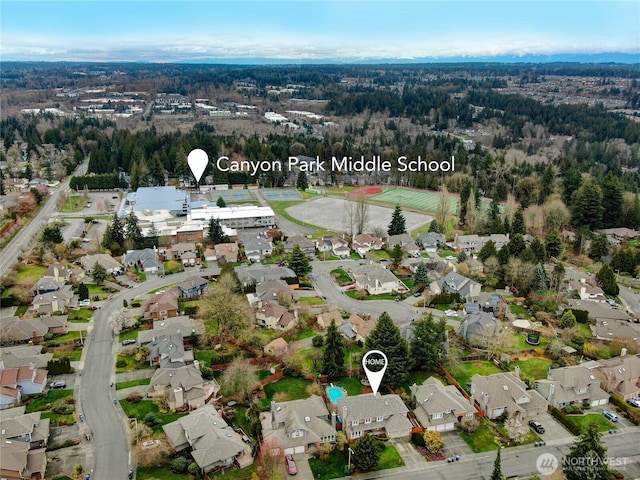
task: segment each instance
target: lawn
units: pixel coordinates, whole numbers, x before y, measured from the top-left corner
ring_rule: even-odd
[[[93,310],[86,308],[81,308],[77,310],[73,310],[68,317],[68,321],[73,322],[89,322],[93,314]]]
[[[67,198],[62,208],[62,213],[70,213],[82,211],[85,206],[87,202],[87,198],[83,195],[72,195]]]
[[[529,318],[531,315],[529,311],[525,308],[521,306],[517,305],[510,305],[509,308],[511,312],[512,313],[520,317]]]
[[[394,446],[390,445],[386,445],[385,450],[381,454],[378,464],[377,470],[381,470],[395,468],[402,466],[404,466],[404,462]]]
[[[47,269],[47,266],[37,265],[29,265],[20,267],[17,271],[14,283],[16,285],[24,284],[27,285],[33,285],[40,279]]]
[[[338,268],[333,270],[329,273],[333,276],[336,277],[338,282],[343,283],[351,283],[352,281],[350,277],[345,270],[341,268]]]
[[[26,413],[32,413],[38,411],[42,412],[42,418],[48,418],[53,422],[70,425],[75,422],[74,414],[75,408],[73,404],[67,404],[66,401],[68,398],[73,399],[73,390],[67,389],[61,390],[49,390],[45,396],[36,395],[32,396],[33,400],[26,398]],[[66,405],[67,413],[59,413],[53,412],[52,407]]]
[[[451,364],[446,367],[449,372],[458,382],[462,388],[468,391],[472,376],[475,374],[484,375],[488,375],[503,372],[498,367],[491,362],[483,360]]]
[[[597,413],[590,413],[592,414],[576,415],[565,415],[568,419],[579,427],[584,430],[587,425],[592,422],[596,422],[598,426],[598,431],[602,432],[618,428],[602,415]]]
[[[443,249],[439,254],[439,255],[441,258],[445,258],[448,256],[452,256],[457,257],[458,253],[456,251],[448,249]]]
[[[347,466],[347,459],[342,451],[336,448],[330,455],[327,461],[322,462],[314,458],[310,458],[308,462],[314,477],[317,480],[328,480],[345,476],[345,469]]]
[[[366,295],[361,297],[361,293],[356,290],[348,290],[345,294],[351,298],[366,300],[395,300],[396,296],[395,294],[388,294]]]
[[[342,377],[339,382],[342,387],[346,390],[349,396],[353,396],[361,394],[363,385],[358,377]]]
[[[186,474],[182,473],[177,474],[172,472],[170,468],[169,464],[159,467],[138,467],[136,474],[136,479],[141,480],[155,480],[159,479],[166,480],[185,480],[185,478],[188,478]]]
[[[143,368],[150,368],[147,363],[137,362],[133,356],[129,356],[117,355],[117,361],[123,360],[128,364],[123,367],[116,367],[116,374],[123,373]]]
[[[475,453],[497,450],[499,447],[495,441],[495,434],[486,423],[483,422],[477,430],[472,434],[461,432],[460,436],[471,449]]]
[[[302,340],[308,338],[315,336],[317,332],[315,332],[311,327],[307,327],[300,330],[290,337],[289,342]]]
[[[136,404],[131,404],[124,400],[120,400],[120,403],[127,417],[136,417],[140,422],[144,420],[145,416],[151,413],[155,414],[161,422],[153,427],[152,430],[156,432],[162,431],[162,426],[172,422],[187,414],[185,413],[161,413],[155,403],[150,400],[143,400]]]
[[[250,435],[251,429],[249,422],[246,416],[246,409],[243,407],[237,407],[234,413],[233,419],[233,423],[236,427],[240,427],[245,433],[245,434]]]
[[[541,441],[541,438],[531,429],[530,429],[527,436],[524,441],[517,445],[526,445]],[[509,438],[507,431],[502,424],[496,424],[496,428],[503,434],[505,438]]]
[[[94,284],[87,284],[88,289],[90,296],[108,294],[112,292],[103,286],[99,286]]]
[[[410,388],[414,383],[420,385],[428,378],[433,375],[423,372],[419,372],[411,371],[406,376],[400,387],[403,388],[406,393],[410,393]]]
[[[320,373],[320,369],[322,365],[322,361],[317,361],[314,367],[313,361],[309,356],[316,355],[320,355],[320,358],[322,358],[322,349],[314,347],[310,347],[297,350],[294,355],[295,360],[299,362],[299,366],[305,371],[315,375]]]
[[[526,376],[538,380],[547,378],[547,374],[552,361],[545,358],[529,358],[531,359],[524,360],[512,361],[510,365],[512,369],[517,365]]]
[[[144,330],[148,330],[150,328],[146,327],[141,327],[125,331],[119,334],[119,341],[121,342],[125,340],[136,340],[139,332]]]
[[[28,310],[29,309],[29,305],[22,305],[17,307],[15,312],[15,316],[20,317],[25,314]]]
[[[374,258],[378,260],[383,259],[389,259],[391,258],[389,254],[386,250],[373,250],[373,251],[369,253],[372,254]]]
[[[408,289],[413,289],[414,285],[414,280],[413,278],[409,278],[407,279],[403,279],[402,282]]]
[[[73,350],[69,351],[54,351],[53,353],[53,357],[56,358],[69,358],[70,361],[79,361],[81,358],[82,350]]]
[[[287,401],[307,398],[310,396],[306,389],[313,382],[302,378],[284,377],[276,382],[268,385],[264,386],[264,390],[266,398],[262,400],[262,407],[266,410],[269,406],[271,401],[276,394],[283,394],[286,398]]]
[[[121,382],[116,383],[115,387],[117,391],[118,390],[127,388],[132,387],[144,385],[149,385],[151,380],[151,378],[142,378],[144,379],[139,379]]]
[[[583,338],[590,338],[594,335],[593,334],[589,325],[584,323],[579,323],[577,322],[575,326],[578,331]]]
[[[506,353],[507,352],[513,353],[521,351],[534,349],[539,350],[542,354],[545,348],[549,341],[547,337],[540,336],[539,341],[540,341],[539,345],[535,346],[531,345],[526,342],[526,338],[527,338],[525,334],[513,334],[514,343],[510,347],[505,349]]]
[[[242,480],[251,478],[256,468],[256,464],[251,465],[242,469],[233,469],[223,474],[216,474],[213,476],[214,480]],[[165,477],[158,477],[161,478]]]
[[[79,341],[82,334],[82,339],[86,339],[86,330],[81,331],[71,331],[65,334],[60,335],[56,336],[51,340],[44,343],[47,345],[61,345],[77,341]]]
[[[300,297],[295,300],[299,303],[304,303],[311,306],[320,306],[328,304],[325,300],[320,297]]]

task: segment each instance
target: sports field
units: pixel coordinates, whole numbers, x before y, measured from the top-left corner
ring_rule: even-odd
[[[261,189],[260,191],[263,197],[268,201],[283,201],[302,200],[302,196],[298,190],[294,189]]]
[[[398,188],[388,188],[381,193],[370,196],[371,200],[381,202],[422,210],[431,211],[436,211],[440,198],[440,194],[436,192]],[[450,203],[450,214],[456,215],[458,208],[458,204],[459,200],[458,196],[453,195],[449,195]]]
[[[209,201],[216,202],[219,197],[222,197],[226,203],[236,203],[246,201],[251,201],[255,200],[255,199],[250,190],[215,190],[207,193],[207,197]]]

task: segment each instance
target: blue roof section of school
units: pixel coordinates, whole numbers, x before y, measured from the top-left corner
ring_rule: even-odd
[[[133,194],[129,194],[128,199],[133,196],[132,200],[136,203],[133,207],[135,211],[141,211],[145,209],[154,210],[159,210],[182,211],[185,200],[190,211],[190,199],[187,191],[177,189],[173,186],[160,186],[158,187],[141,187]]]

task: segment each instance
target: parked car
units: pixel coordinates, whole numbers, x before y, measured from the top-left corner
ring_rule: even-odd
[[[131,480],[134,478],[134,470],[130,469],[128,475],[128,479]]]
[[[55,382],[51,382],[49,386],[50,389],[61,389],[66,388],[66,382],[62,381],[53,381]]]
[[[122,342],[122,346],[126,346],[131,345],[136,343],[136,341],[132,339],[128,339],[130,340],[123,340]]]
[[[617,422],[618,420],[618,416],[614,413],[610,411],[606,410],[602,412],[605,417],[612,422]]]
[[[529,426],[534,429],[535,432],[536,430],[536,433],[543,434],[545,433],[545,430],[543,426],[538,422],[534,420],[530,420],[529,422]]]
[[[287,466],[287,470],[289,475],[296,475],[298,471],[297,470],[297,466],[293,457],[291,454],[287,454],[285,457],[286,462]]]
[[[86,300],[82,300],[77,304],[81,307],[89,307],[91,305],[91,301],[88,299],[84,299]]]
[[[458,313],[456,311],[452,310],[446,310],[445,312],[445,316],[450,317],[458,317]]]
[[[637,408],[640,408],[640,398],[634,398],[627,400],[627,403]]]

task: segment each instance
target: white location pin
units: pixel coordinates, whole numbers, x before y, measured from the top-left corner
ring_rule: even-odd
[[[188,164],[198,184],[209,162],[208,156],[206,152],[201,149],[194,149],[189,153],[188,158]]]
[[[380,386],[383,377],[388,365],[388,361],[386,356],[382,351],[376,350],[370,350],[362,357],[362,364],[373,393],[376,395]],[[368,367],[374,367],[373,371]]]

